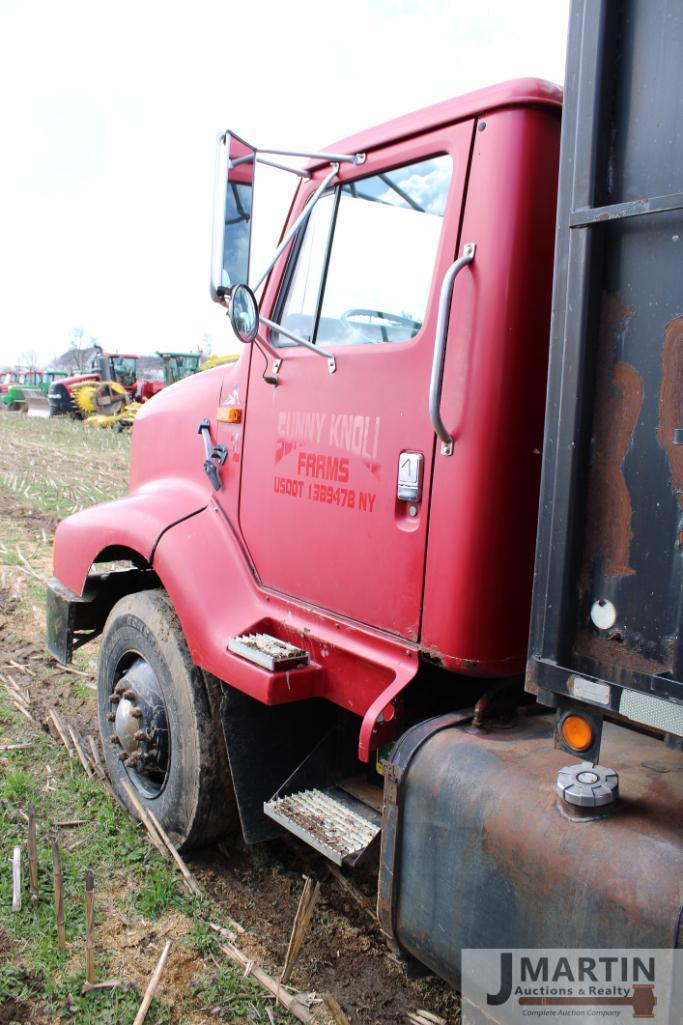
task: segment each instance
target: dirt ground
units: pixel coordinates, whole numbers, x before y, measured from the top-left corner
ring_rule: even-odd
[[[210,848],[188,857],[188,864],[217,913],[235,920],[245,928],[237,943],[253,961],[275,974],[282,965],[305,874],[321,882],[321,895],[291,982],[297,989],[334,994],[352,1025],[397,1025],[408,1021],[408,1014],[422,1007],[453,1025],[459,1021],[458,999],[446,985],[432,977],[410,982],[392,958],[375,919],[373,879],[351,877],[357,894],[349,893],[332,875],[324,858],[294,840],[274,842],[256,847]],[[51,572],[51,541],[60,512],[124,492],[129,441],[126,436],[111,436],[93,450],[94,464],[81,454],[91,443],[87,430],[77,425],[60,425],[57,440],[52,433],[53,421],[45,420],[24,429],[18,449],[12,442],[14,413],[0,416],[0,665],[31,689],[32,713],[41,724],[52,706],[84,736],[96,733],[96,644],[86,646],[76,657],[77,674],[66,674],[44,651],[43,581]],[[114,914],[106,924],[106,939],[113,965],[144,986],[155,961],[145,950],[151,944],[154,951],[165,936],[182,934],[189,924],[171,911],[141,934]],[[218,1020],[199,1008],[188,1016],[187,984],[196,967],[194,954],[179,949],[159,995],[170,1004],[181,997],[185,1001],[183,1022],[195,1024]],[[0,1023],[25,1020],[21,1006],[0,1006]],[[55,470],[48,471],[51,446],[62,445]],[[25,474],[19,479],[12,461],[20,451]],[[16,665],[28,667],[32,675],[21,677]],[[93,495],[88,483],[93,476],[100,484]],[[0,959],[8,937],[0,931]],[[59,475],[52,497],[49,479]]]

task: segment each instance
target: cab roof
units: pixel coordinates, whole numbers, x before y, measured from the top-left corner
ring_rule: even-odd
[[[447,100],[399,117],[323,147],[326,151],[349,154],[363,152],[459,121],[482,116],[502,108],[524,106],[543,106],[561,110],[563,93],[560,87],[548,81],[535,78],[520,78],[494,85]],[[321,161],[316,159],[307,164],[309,169],[321,166]]]

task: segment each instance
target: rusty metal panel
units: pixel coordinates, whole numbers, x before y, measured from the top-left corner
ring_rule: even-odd
[[[460,981],[460,952],[464,948],[670,947],[681,941],[678,932],[683,896],[683,780],[679,756],[656,740],[610,723],[605,726],[602,761],[620,768],[620,799],[610,811],[573,810],[558,799],[552,784],[568,756],[551,747],[552,716],[522,719],[514,729],[484,730],[446,717],[415,727],[402,738],[392,759],[398,781],[398,801],[385,804],[379,902],[380,922],[405,956],[415,958],[457,987]]]
[[[563,126],[550,365],[542,487],[527,687],[545,694],[571,694],[570,677],[576,673],[614,685],[608,707],[620,710],[622,687],[683,704],[683,209],[679,196],[683,149],[683,73],[677,57],[683,47],[683,7],[632,0],[619,3],[577,0],[572,5]]]

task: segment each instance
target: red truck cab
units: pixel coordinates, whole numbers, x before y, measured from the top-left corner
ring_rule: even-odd
[[[388,731],[377,724],[424,662],[465,675],[497,677],[521,672],[525,658],[541,443],[559,135],[560,92],[547,83],[523,79],[438,105],[338,143],[332,149],[364,154],[363,164],[344,163],[301,234],[272,270],[261,301],[262,318],[281,316],[290,327],[306,318],[321,275],[320,240],[334,209],[335,232],[319,328],[334,355],[335,372],[311,349],[292,347],[272,329],[265,338],[281,360],[276,386],[264,380],[263,357],[251,347],[239,362],[185,382],[141,412],[135,425],[129,496],[65,520],[58,528],[54,575],[73,593],[81,596],[93,566],[111,549],[124,550],[156,573],[177,612],[193,659],[200,667],[267,705],[319,696],[357,715],[359,757],[366,761]],[[457,442],[447,456],[430,420],[429,395],[443,277],[468,242],[476,245],[476,257],[454,281],[440,401],[444,425]],[[305,647],[310,663],[295,673],[269,673],[227,650],[229,638],[259,631]],[[329,160],[319,160],[301,182],[289,219],[294,222],[330,170]],[[198,426],[205,419],[212,444],[224,451],[215,491],[205,475]],[[398,481],[405,460],[417,465],[421,483],[413,498],[401,498]]]
[[[99,677],[100,726],[112,783],[123,804],[131,808],[123,783],[131,783],[181,846],[199,845],[235,826],[251,844],[289,830],[339,864],[353,865],[380,845],[380,920],[404,950],[457,985],[459,947],[490,945],[498,899],[508,904],[500,938],[511,946],[558,945],[561,887],[552,890],[546,820],[539,813],[520,828],[529,778],[558,770],[551,717],[525,714],[539,710],[522,690],[527,648],[542,449],[560,132],[561,90],[545,82],[523,78],[442,103],[359,134],[312,156],[300,180],[276,256],[261,277],[249,276],[249,231],[259,151],[231,133],[221,137],[213,298],[224,303],[246,343],[239,360],[179,382],[142,409],[135,420],[128,496],[69,517],[58,526],[48,604],[48,647],[63,662],[79,644],[102,634]],[[551,834],[571,855],[566,885],[586,866],[576,893],[591,902],[587,828],[576,831],[558,811]],[[537,914],[515,914],[515,903],[536,901],[535,875],[517,871],[527,855],[555,903],[547,929]],[[599,893],[606,912],[593,933],[596,946],[611,946],[612,876]],[[480,729],[493,710],[520,706],[522,726]],[[537,782],[546,816],[556,814],[553,788]],[[414,867],[433,858],[428,884]],[[258,308],[246,282],[263,287]],[[119,570],[100,574],[98,564],[114,561]],[[412,762],[412,803],[405,786]],[[414,829],[396,825],[404,811]],[[604,850],[616,834],[601,832]]]

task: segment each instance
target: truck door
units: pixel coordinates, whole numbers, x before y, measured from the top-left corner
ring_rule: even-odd
[[[317,606],[416,641],[419,635],[434,438],[427,408],[440,286],[445,273],[458,253],[458,234],[473,127],[470,120],[372,151],[363,166],[342,165],[338,181],[316,204],[277,281],[270,278],[261,313],[335,356],[334,373],[323,356],[292,343],[282,334],[271,329],[267,341],[283,355],[276,388],[263,379],[264,360],[255,347],[252,353],[244,439],[240,505],[240,526],[262,585]],[[329,167],[308,182],[292,214],[297,215]]]

